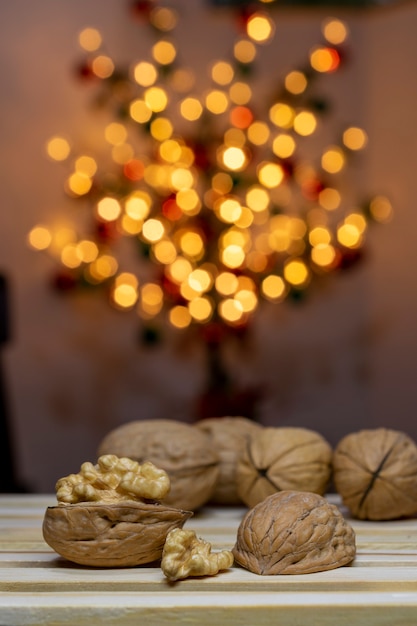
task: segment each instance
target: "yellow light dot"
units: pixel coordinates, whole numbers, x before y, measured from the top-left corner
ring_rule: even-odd
[[[117,219],[121,213],[121,206],[119,202],[116,198],[108,197],[104,197],[98,202],[97,207],[97,213],[100,218],[106,221],[112,221]]]
[[[149,87],[155,83],[158,77],[158,72],[155,66],[151,63],[142,61],[135,65],[133,72],[135,81],[140,85],[144,87]]]
[[[258,43],[264,43],[271,39],[274,33],[274,24],[272,20],[266,15],[259,13],[254,13],[249,19],[247,23],[247,33],[250,38],[254,41]]]
[[[331,72],[338,68],[340,62],[340,58],[338,54],[335,49],[320,46],[313,49],[310,54],[310,63],[313,69],[322,73]]]
[[[104,254],[99,257],[91,264],[89,269],[91,274],[94,279],[100,281],[108,279],[116,273],[118,269],[118,265],[116,259],[110,255]]]
[[[56,161],[63,161],[67,159],[70,153],[70,145],[68,141],[63,137],[55,136],[48,141],[46,145],[46,149],[48,156],[52,159]]]
[[[150,218],[144,222],[142,229],[142,234],[145,239],[150,242],[156,242],[160,240],[164,236],[165,231],[163,223],[159,220],[154,218]]]
[[[345,157],[342,149],[336,146],[334,146],[327,149],[323,154],[321,160],[321,164],[323,169],[329,173],[334,174],[340,172],[343,168],[345,164]]]
[[[311,250],[311,256],[312,260],[317,266],[325,268],[330,267],[333,263],[336,257],[336,253],[333,246],[325,243],[320,243]]]
[[[269,111],[269,116],[272,123],[277,126],[283,128],[288,129],[292,127],[295,116],[295,112],[293,108],[286,104],[278,102],[271,107]]]
[[[112,154],[112,158],[115,163],[122,165],[126,164],[133,159],[134,155],[134,149],[130,144],[124,143],[125,144],[120,144],[113,146],[111,154]]]
[[[240,302],[234,299],[228,298],[219,303],[218,310],[219,310],[219,314],[226,322],[233,323],[239,322],[243,316],[243,311],[242,306]]]
[[[155,61],[162,65],[169,65],[174,62],[176,57],[177,53],[176,49],[173,43],[169,41],[161,40],[156,43],[152,48],[152,55]]]
[[[187,278],[189,284],[192,289],[201,294],[207,291],[211,288],[213,281],[211,274],[207,271],[202,269],[196,269],[189,274]]]
[[[76,242],[76,235],[75,231],[71,228],[67,227],[60,227],[52,233],[52,239],[49,250],[52,254],[59,257],[63,248],[67,245]]]
[[[241,306],[244,313],[249,313],[255,310],[258,304],[258,300],[256,294],[251,290],[246,289],[242,289],[237,292],[235,296],[235,300],[239,302]]]
[[[191,97],[186,97],[180,104],[180,112],[183,118],[189,121],[194,121],[200,118],[203,111],[203,107],[201,103],[197,98]]]
[[[272,149],[275,155],[281,158],[288,158],[293,155],[296,147],[296,143],[292,136],[287,134],[281,133],[274,138],[272,145]]]
[[[136,303],[138,299],[138,294],[137,289],[133,286],[129,284],[124,283],[122,284],[118,284],[114,289],[112,293],[112,298],[115,305],[123,309],[129,309],[133,307]]]
[[[361,150],[366,146],[367,142],[367,135],[363,129],[356,127],[350,127],[344,131],[343,136],[343,142],[345,146],[351,150]]]
[[[50,230],[43,226],[39,225],[32,228],[28,235],[27,240],[31,247],[37,250],[46,250],[50,245],[52,240],[52,236]]]
[[[370,203],[369,208],[371,216],[378,222],[385,223],[391,220],[393,213],[391,202],[386,197],[382,196],[375,196]]]
[[[90,240],[82,240],[76,245],[76,250],[77,254],[82,262],[86,263],[90,263],[94,261],[97,257],[99,252],[98,247],[96,243]]]
[[[354,224],[343,223],[337,230],[337,239],[341,245],[350,248],[356,248],[360,246],[362,242],[362,235],[358,228]]]
[[[73,269],[77,267],[81,264],[81,260],[77,252],[77,246],[74,244],[68,244],[62,249],[61,254],[61,262],[67,267]]]
[[[100,47],[102,42],[102,38],[100,33],[97,29],[93,28],[85,28],[79,33],[78,40],[81,48],[89,52],[95,51]]]
[[[331,240],[331,234],[328,229],[323,227],[317,226],[310,231],[309,236],[309,241],[312,246],[317,246],[321,244],[329,244]]]
[[[109,78],[113,73],[115,68],[114,63],[111,58],[105,55],[99,55],[93,60],[91,65],[93,73],[98,77],[102,79]]]
[[[171,174],[171,185],[174,190],[188,190],[193,186],[194,182],[194,178],[193,174],[189,169],[185,168],[175,168]]]
[[[351,224],[355,226],[362,235],[365,231],[367,227],[367,223],[365,218],[362,213],[352,212],[345,217],[344,222],[344,223],[349,224]]]
[[[182,152],[180,144],[176,140],[172,139],[168,139],[162,143],[159,148],[159,153],[162,158],[169,163],[176,163],[181,157]]]
[[[346,39],[348,35],[348,29],[345,23],[338,19],[333,18],[329,18],[323,22],[322,29],[323,34],[326,40],[330,43],[336,45],[343,43]]]
[[[234,74],[233,66],[229,63],[224,61],[217,61],[213,66],[211,70],[211,77],[213,81],[220,85],[227,85],[233,80]]]
[[[300,71],[295,70],[286,75],[284,82],[286,88],[291,94],[298,95],[304,92],[307,87],[307,79],[304,73]]]
[[[230,146],[223,151],[222,156],[222,161],[225,167],[233,171],[237,171],[241,170],[245,167],[247,159],[246,155],[244,150],[238,147],[234,146]]]
[[[195,189],[180,189],[176,195],[176,202],[178,206],[185,213],[189,215],[197,215],[201,208],[201,202],[198,194]]]
[[[142,229],[142,224],[143,224],[142,220],[137,220],[132,218],[128,215],[123,215],[121,219],[120,228],[122,233],[129,235],[136,235],[140,233]]]
[[[164,31],[170,31],[174,29],[178,21],[178,16],[175,10],[171,8],[165,7],[156,7],[151,10],[150,16],[150,21],[152,25],[159,30]]]
[[[113,145],[117,145],[123,143],[127,138],[127,131],[124,125],[114,122],[107,125],[105,129],[105,138],[107,142]]]
[[[259,182],[263,185],[269,189],[271,189],[280,185],[284,178],[284,172],[282,168],[279,164],[270,162],[266,162],[260,164],[257,169],[257,173]]]
[[[164,296],[162,288],[157,284],[153,283],[147,283],[142,286],[140,292],[140,302],[142,311],[146,314],[152,316],[157,315],[160,311],[162,309]]]
[[[242,205],[241,210],[241,216],[235,221],[235,225],[242,229],[246,229],[248,228],[253,224],[254,220],[254,215],[252,211],[247,207]]]
[[[239,283],[236,275],[230,272],[222,272],[215,278],[215,287],[218,293],[225,296],[233,295],[237,290],[239,286]]]
[[[147,89],[144,94],[144,99],[147,106],[155,113],[163,111],[166,107],[168,103],[168,98],[167,94],[165,90],[159,87],[154,86]]]
[[[300,259],[290,259],[284,266],[284,277],[287,282],[292,285],[296,287],[305,287],[310,277],[310,273],[308,268],[306,264]]]
[[[187,328],[190,324],[192,320],[189,310],[185,307],[180,305],[172,308],[169,313],[169,323],[176,328],[180,329]]]
[[[229,96],[231,101],[235,104],[239,105],[243,105],[248,104],[252,97],[252,89],[247,83],[238,81],[232,84],[229,89]]]
[[[247,131],[247,135],[249,140],[252,144],[260,146],[266,144],[269,138],[270,134],[270,130],[268,126],[265,122],[255,121],[248,127]]]
[[[152,116],[152,110],[148,104],[142,99],[136,99],[130,104],[129,111],[130,117],[135,121],[139,123],[145,123],[149,121]]]
[[[244,64],[248,64],[252,62],[255,58],[257,53],[255,45],[250,41],[245,39],[241,39],[234,44],[234,50],[233,48],[234,55],[237,61]]]
[[[176,249],[174,245],[171,241],[167,240],[163,240],[156,243],[153,248],[153,254],[157,261],[165,265],[171,264],[175,261],[177,254]]]
[[[247,205],[250,209],[256,213],[259,213],[266,210],[270,203],[270,196],[267,190],[259,186],[253,186],[248,189],[246,196],[246,201]]]
[[[76,159],[75,164],[75,170],[89,177],[93,177],[97,170],[97,164],[95,160],[91,157],[87,156],[81,156]]]
[[[294,129],[299,135],[304,136],[308,136],[314,133],[317,126],[317,122],[316,118],[312,112],[306,111],[302,111],[295,116],[293,124]]]
[[[204,322],[208,321],[211,317],[213,312],[213,306],[209,298],[205,297],[198,297],[189,302],[188,307],[190,314],[192,318],[199,322]]]
[[[228,109],[229,101],[227,95],[223,92],[219,90],[211,90],[206,96],[205,101],[205,105],[208,110],[212,113],[218,115],[223,113]]]
[[[243,263],[245,259],[245,253],[242,247],[234,244],[226,246],[222,251],[221,254],[221,260],[224,265],[230,268],[236,268],[240,267]]]
[[[83,173],[79,172],[75,172],[67,179],[67,187],[69,192],[77,196],[86,195],[91,189],[92,185],[92,181],[90,177]]]
[[[187,231],[181,235],[180,240],[180,246],[183,253],[189,257],[197,259],[201,257],[204,251],[204,243],[201,235],[195,232]]]
[[[224,134],[224,142],[227,147],[233,146],[236,147],[243,148],[246,142],[246,137],[244,132],[240,129],[234,128],[229,128]]]
[[[138,190],[129,195],[125,202],[125,206],[124,206],[126,214],[133,219],[138,220],[144,220],[148,215],[150,211],[152,204],[152,200],[150,196],[147,192]]]
[[[261,252],[254,250],[248,254],[246,258],[245,264],[248,270],[252,271],[256,273],[261,273],[265,271],[268,265],[268,257]]]
[[[262,281],[261,288],[263,295],[268,299],[272,301],[276,301],[280,300],[284,297],[286,292],[286,288],[284,280],[280,276],[274,275],[269,275]]]
[[[340,206],[341,200],[341,196],[338,190],[331,188],[327,187],[320,191],[318,199],[320,206],[329,211],[336,210]]]
[[[222,198],[215,204],[215,208],[221,220],[227,223],[234,223],[241,217],[242,213],[242,207],[240,203],[237,199],[229,197],[230,198]]]
[[[192,270],[192,266],[190,262],[186,259],[182,257],[178,257],[167,269],[167,274],[175,283],[180,284],[184,282],[187,278],[189,274]]]

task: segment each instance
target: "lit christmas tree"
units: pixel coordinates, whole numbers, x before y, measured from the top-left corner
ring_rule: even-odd
[[[252,88],[259,48],[273,40],[275,25],[271,2],[235,3],[235,38],[230,58],[213,61],[208,72],[210,83],[204,93],[196,92],[193,72],[181,64],[175,32],[179,16],[176,10],[151,0],[132,2],[131,8],[140,28],[150,28],[155,38],[147,59],[137,61],[128,69],[119,68],[103,48],[101,35],[95,28],[86,28],[78,38],[86,57],[77,72],[85,81],[96,84],[96,104],[107,109],[113,120],[103,128],[109,155],[73,154],[66,139],[54,136],[47,145],[50,158],[71,163],[64,190],[80,204],[88,216],[83,233],[66,240],[42,225],[34,226],[28,238],[33,249],[48,250],[59,258],[59,269],[54,279],[55,288],[66,291],[88,286],[105,292],[111,304],[119,309],[138,312],[145,341],[158,339],[166,326],[194,332],[208,344],[211,376],[208,393],[229,396],[229,405],[217,408],[213,403],[199,412],[205,415],[242,412],[219,356],[219,345],[229,337],[243,333],[263,302],[280,303],[289,299],[300,299],[318,280],[351,266],[361,259],[370,221],[388,222],[392,210],[388,199],[380,196],[358,202],[345,197],[339,188],[341,172],[345,177],[351,157],[367,145],[366,131],[356,126],[345,127],[334,142],[319,147],[318,134],[328,108],[316,89],[319,77],[336,73],[343,66],[348,29],[343,21],[332,18],[323,22],[321,43],[308,52],[305,66],[290,71],[273,87],[269,102],[260,102]],[[120,243],[128,241],[137,249],[137,272],[124,269]],[[314,137],[316,156],[307,160],[303,154],[306,138]]]

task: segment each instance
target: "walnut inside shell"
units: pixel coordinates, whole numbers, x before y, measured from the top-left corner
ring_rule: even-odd
[[[210,435],[214,448],[218,453],[220,460],[219,475],[214,492],[209,500],[214,503],[231,505],[240,504],[242,501],[237,492],[237,483],[236,472],[238,460],[244,451],[249,441],[250,437],[261,429],[261,425],[247,418],[239,416],[234,417],[224,416],[225,417],[203,419],[196,423],[196,427],[201,429]]]
[[[42,530],[45,541],[59,554],[70,561],[83,565],[103,567],[130,567],[153,562],[161,557],[167,534],[174,528],[181,528],[187,519],[192,516],[192,512],[166,506],[162,504],[126,501],[114,504],[89,502],[48,507],[45,513]]]
[[[318,433],[309,429],[293,427],[267,427],[252,435],[237,465],[237,488],[240,498],[251,508],[268,496],[276,492],[284,490],[294,490],[314,492],[323,495],[329,483],[331,472],[332,449],[329,443]]]
[[[219,457],[208,434],[188,424],[167,419],[147,420],[129,422],[109,432],[99,445],[98,455],[112,454],[132,459],[139,462],[150,461],[167,472],[170,480],[170,492],[164,499],[164,503],[186,510],[196,510],[208,501],[214,491],[219,472]]]
[[[382,428],[368,429],[348,434],[335,447],[333,461],[333,476],[336,490],[354,517],[372,520],[388,520],[417,514],[417,447],[413,440],[403,432]]]
[[[283,491],[271,495],[248,512],[239,526],[236,543],[233,549],[235,561],[252,572],[261,575],[294,574],[304,574],[332,569],[349,564],[353,561],[356,551],[354,531],[345,520],[337,507],[331,504],[322,496],[308,492],[290,491]]]

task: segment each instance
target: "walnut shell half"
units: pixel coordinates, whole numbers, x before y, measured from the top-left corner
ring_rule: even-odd
[[[164,503],[186,510],[195,510],[207,502],[214,491],[219,472],[219,457],[208,434],[189,424],[167,419],[132,421],[118,427],[107,434],[99,446],[99,455],[113,454],[122,457],[128,457],[140,463],[150,461],[167,472],[171,486],[169,494],[164,498]]]
[[[294,574],[310,573],[332,569],[349,564],[354,559],[356,551],[354,531],[344,519],[338,508],[319,495],[307,492],[283,491],[271,495],[248,512],[239,526],[236,544],[233,549],[235,561],[252,572],[261,575]]]
[[[96,503],[82,503],[53,506],[46,509],[42,528],[45,542],[59,554],[70,561],[83,565],[102,567],[128,567],[153,562],[161,557],[167,534],[174,528],[181,528],[187,519],[192,516],[192,512],[184,511],[157,503],[151,504],[140,502],[130,501],[116,504]]]
[[[334,450],[333,463],[333,476],[336,490],[353,516],[360,519],[379,520],[395,519],[417,514],[417,446],[411,438],[402,432],[383,428],[357,431],[342,438]]]
[[[314,492],[323,495],[329,482],[331,473],[332,449],[326,440],[318,433],[309,429],[293,427],[268,427],[253,435],[239,461],[237,467],[237,488],[240,498],[251,508],[268,496],[276,492],[284,490],[293,490]]]

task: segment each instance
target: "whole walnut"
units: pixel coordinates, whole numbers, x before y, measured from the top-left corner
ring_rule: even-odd
[[[314,492],[323,495],[328,487],[331,474],[332,449],[329,443],[318,433],[309,429],[293,427],[268,427],[253,435],[247,445],[237,465],[237,489],[239,496],[247,506],[252,507],[273,493],[285,490],[293,490]]]
[[[238,528],[237,540],[232,552],[237,563],[254,573],[262,575],[293,574],[303,574],[333,569],[351,563],[355,557],[356,549],[354,532],[337,507],[329,503],[324,497],[310,492],[282,491],[269,496],[248,512]]]
[[[170,479],[171,487],[169,494],[164,498],[164,503],[182,509],[194,511],[207,502],[214,491],[219,473],[219,457],[208,434],[188,424],[173,420],[152,420],[134,421],[123,425],[109,432],[99,445],[99,455],[112,454],[130,458],[139,462],[150,461],[167,472]]]
[[[261,425],[247,418],[239,416],[233,417],[226,416],[217,418],[206,418],[196,423],[196,426],[209,434],[212,440],[214,449],[217,450],[220,460],[220,472],[215,489],[210,501],[214,503],[232,505],[240,504],[242,501],[237,492],[237,488],[236,469],[238,460],[244,451],[248,443],[250,436],[261,430]]]
[[[360,519],[385,520],[417,515],[417,447],[413,440],[403,432],[382,428],[357,431],[342,438],[334,450],[333,465],[333,475],[335,487],[353,516]]]

